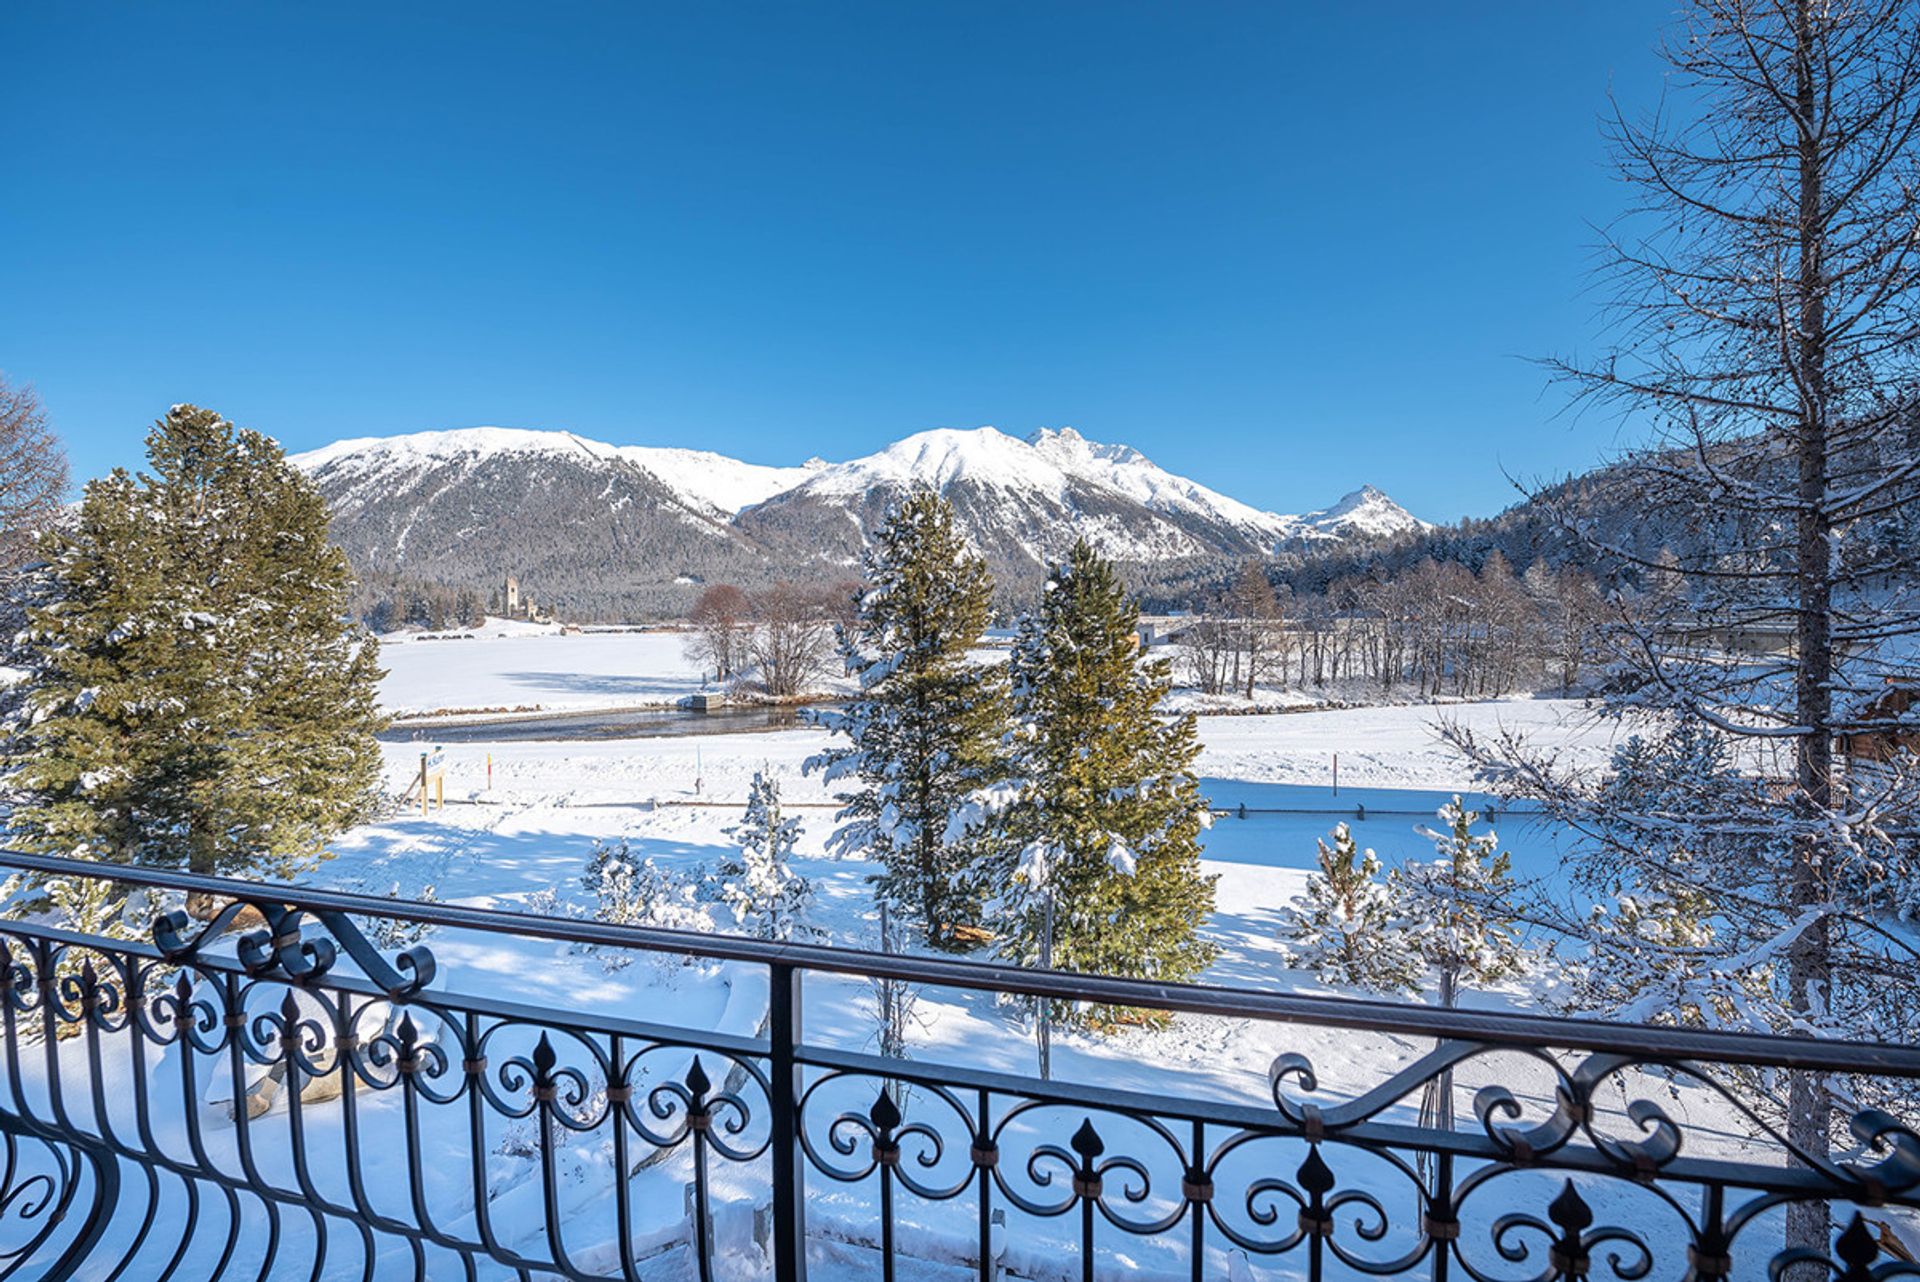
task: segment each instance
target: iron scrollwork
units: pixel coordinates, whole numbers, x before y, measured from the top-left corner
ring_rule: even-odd
[[[1463,1027],[1361,1089],[1334,1093],[1304,1054],[1280,1054],[1263,1097],[1238,1101],[1181,1099],[814,1047],[770,1029],[798,1029],[795,949],[767,950],[775,1000],[766,1034],[747,1038],[556,1008],[534,1010],[440,987],[429,948],[382,955],[339,903],[254,889],[200,921],[170,913],[144,944],[0,922],[0,1004],[6,1085],[0,1088],[0,1275],[415,1278],[517,1276],[636,1282],[659,1263],[712,1282],[727,1253],[764,1251],[790,1282],[809,1251],[869,1254],[887,1281],[916,1255],[993,1278],[1106,1278],[1134,1264],[1195,1277],[1246,1276],[1457,1276],[1476,1280],[1804,1278],[1811,1269],[1845,1282],[1920,1275],[1897,1251],[1896,1217],[1920,1211],[1920,1140],[1907,1117],[1864,1107],[1849,1118],[1852,1149],[1837,1156],[1794,1145],[1733,1073],[1655,1038],[1633,1051],[1538,1041],[1484,1040]],[[1838,1231],[1830,1248],[1780,1245],[1786,1206],[1829,1203]],[[1745,1138],[1704,1137],[1682,1099],[1739,1122]],[[800,1215],[808,1183],[832,1210]]]

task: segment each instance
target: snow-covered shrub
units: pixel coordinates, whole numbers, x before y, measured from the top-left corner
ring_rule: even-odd
[[[1586,931],[1591,953],[1568,968],[1568,991],[1561,1004],[1574,1015],[1683,1026],[1771,1028],[1767,1012],[1774,981],[1773,964],[1763,956],[1721,958],[1710,902],[1681,882],[1662,887],[1618,893],[1611,905],[1594,905]]]
[[[1614,749],[1609,770],[1595,790],[1596,814],[1584,825],[1589,833],[1578,872],[1579,884],[1599,898],[1581,937],[1587,954],[1570,967],[1564,1006],[1573,1014],[1653,1023],[1772,1032],[1790,1032],[1797,1018],[1778,997],[1779,964],[1799,925],[1782,889],[1792,862],[1791,840],[1779,833],[1716,822],[1715,817],[1763,807],[1765,783],[1737,769],[1730,738],[1701,723],[1688,721],[1629,738]],[[1780,900],[1774,920],[1749,935],[1741,930],[1736,896]]]
[[[1408,926],[1395,911],[1386,882],[1380,877],[1381,863],[1372,849],[1361,850],[1345,822],[1334,827],[1331,846],[1326,840],[1317,841],[1319,870],[1308,878],[1306,892],[1281,911],[1284,943],[1291,964],[1314,970],[1323,980],[1384,992],[1412,992],[1418,989],[1423,964],[1413,947]]]
[[[581,883],[595,899],[594,918],[613,924],[705,932],[713,931],[716,925],[706,907],[698,901],[699,879],[677,874],[656,864],[652,858],[635,858],[626,838],[596,842]],[[633,959],[630,949],[598,949],[609,969],[621,968]]]
[[[432,923],[404,919],[382,918],[369,918],[366,936],[376,947],[386,952],[397,952],[421,943],[438,928]],[[400,883],[394,882],[385,895],[390,899],[410,898],[422,903],[430,904],[439,903],[435,884],[425,883],[413,896],[402,896]]]
[[[761,938],[785,941],[793,936],[799,916],[811,900],[814,889],[807,880],[792,871],[787,862],[799,835],[800,821],[782,816],[778,781],[757,771],[752,782],[743,821],[725,831],[739,846],[740,856],[721,860],[716,881],[716,898],[730,910],[735,922]]]
[[[149,939],[154,917],[168,905],[147,891],[125,892],[112,881],[84,876],[40,879],[14,874],[0,884],[0,904],[6,904],[9,917],[33,917],[58,928],[110,941],[136,941]],[[68,947],[61,952],[54,968],[57,978],[78,977],[90,959],[98,972],[105,970],[101,956],[82,947]],[[29,1038],[39,1035],[39,1020],[23,1021],[21,1033]],[[61,1024],[61,1037],[80,1031],[79,1024]]]

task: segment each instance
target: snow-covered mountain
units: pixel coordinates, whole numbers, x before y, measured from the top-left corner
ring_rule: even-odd
[[[736,524],[759,536],[784,536],[851,563],[885,512],[914,484],[932,484],[948,498],[973,541],[996,566],[1024,563],[1036,567],[1062,554],[1076,538],[1085,537],[1104,554],[1123,561],[1151,561],[1213,553],[1246,554],[1270,552],[1305,530],[1296,519],[1263,512],[1159,468],[1134,449],[1091,442],[1071,430],[1042,430],[1023,440],[984,427],[968,431],[942,429],[917,433],[865,457],[830,466],[741,514]]]
[[[1363,485],[1329,507],[1293,518],[1296,523],[1296,537],[1308,539],[1321,538],[1387,538],[1432,528],[1429,523],[1419,520],[1384,493],[1372,485]]]
[[[581,614],[662,610],[702,582],[838,576],[853,572],[867,537],[894,501],[915,484],[933,484],[949,498],[969,536],[1004,578],[1025,580],[1083,536],[1113,559],[1134,563],[1271,553],[1286,547],[1393,536],[1426,526],[1378,490],[1365,486],[1323,510],[1296,516],[1265,512],[1160,468],[1131,446],[1092,442],[1071,429],[1041,429],[1022,440],[990,428],[917,432],[863,459],[772,468],[692,449],[610,445],[563,432],[488,427],[347,440],[294,457],[333,506],[335,536],[364,571],[388,572],[484,587],[513,572],[532,590]]]
[[[648,472],[696,510],[724,519],[805,480],[815,468],[766,466],[747,463],[713,452],[670,447],[617,446],[589,440],[569,432],[490,427],[473,428],[343,440],[317,450],[293,456],[291,462],[313,475],[342,478],[355,475],[376,486],[389,483],[395,475],[436,469],[448,463],[471,468],[503,456],[526,459],[543,455],[599,463],[624,463]]]

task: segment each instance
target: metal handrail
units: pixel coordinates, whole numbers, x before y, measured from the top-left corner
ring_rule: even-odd
[[[922,1224],[895,1203],[942,1204],[971,1277],[1000,1282],[1007,1230],[1077,1255],[1080,1282],[1098,1282],[1114,1242],[1166,1241],[1200,1282],[1234,1249],[1322,1278],[1340,1262],[1368,1275],[1491,1277],[1478,1262],[1543,1260],[1542,1279],[1573,1282],[1599,1269],[1634,1278],[1685,1254],[1691,1278],[1723,1282],[1814,1258],[1847,1282],[1920,1274],[1882,1255],[1862,1208],[1920,1208],[1920,1137],[1909,1120],[1913,1089],[1878,1079],[1920,1079],[1920,1048],[1680,1029],[1165,983],[541,916],[2,850],[0,867],[206,896],[220,907],[197,932],[179,912],[157,918],[151,941],[116,940],[40,923],[0,921],[0,1219],[13,1207],[25,1245],[0,1249],[0,1275],[26,1265],[133,1276],[192,1254],[207,1276],[275,1276],[349,1256],[366,1276],[476,1276],[481,1265],[578,1282],[640,1282],[639,1262],[658,1249],[686,1249],[702,1282],[715,1282],[717,1197],[765,1189],[764,1243],[776,1282],[806,1282],[810,1180],[871,1193],[821,1236],[876,1250],[887,1282]],[[936,1060],[901,1060],[807,1040],[803,981],[813,973],[1435,1039],[1358,1092],[1325,1090],[1301,1049],[1281,1049],[1259,1099],[1171,1096],[1079,1074],[1064,1081]],[[549,1008],[437,984],[432,950],[419,943],[388,958],[354,920],[373,918],[738,964],[765,973],[768,1004],[755,1035],[670,1026],[560,1002]],[[1858,1093],[1835,1113],[1854,1139],[1844,1154],[1796,1140],[1781,1125],[1773,1070],[1802,1070]],[[1765,1241],[1784,1207],[1831,1208],[1847,1227],[1828,1252]],[[636,1194],[661,1197],[661,1179],[685,1192],[685,1226],[645,1245],[633,1232]],[[167,1211],[172,1180],[193,1207],[221,1197],[228,1220]],[[1475,1080],[1471,1122],[1450,1120],[1456,1073]],[[405,1183],[404,1207],[368,1184],[374,1170]],[[1697,1119],[1671,1103],[1687,1087],[1715,1105]],[[255,1259],[235,1255],[244,1217],[256,1228]],[[230,1098],[211,1097],[204,1075],[222,1063]],[[598,1191],[576,1206],[567,1192],[580,1179]],[[229,934],[249,907],[265,925]]]
[[[1461,1010],[1365,999],[1278,993],[1242,987],[1149,981],[1062,970],[1031,969],[981,961],[909,955],[519,913],[46,855],[0,849],[0,866],[63,876],[78,876],[228,899],[270,899],[291,909],[344,913],[581,944],[629,948],[725,961],[1130,1008],[1287,1022],[1509,1047],[1553,1046],[1571,1050],[1616,1052],[1639,1057],[1920,1079],[1920,1045],[1829,1040],[1740,1032],[1711,1031],[1529,1014]]]

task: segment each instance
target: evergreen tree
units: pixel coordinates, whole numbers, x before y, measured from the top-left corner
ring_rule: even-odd
[[[115,472],[90,484],[74,522],[42,540],[44,560],[28,582],[28,623],[13,659],[27,670],[6,749],[6,781],[14,791],[13,838],[30,849],[117,861],[186,866],[194,871],[286,876],[322,857],[325,840],[373,811],[380,768],[376,645],[347,619],[351,586],[346,559],[328,543],[324,501],[269,438],[184,404],[169,411],[147,438],[150,473]]]
[[[1318,840],[1319,871],[1308,878],[1306,893],[1283,911],[1283,928],[1294,963],[1313,969],[1323,979],[1382,992],[1417,992],[1422,967],[1418,953],[1412,948],[1409,927],[1395,912],[1386,884],[1380,877],[1381,863],[1372,849],[1361,850],[1346,823],[1335,826],[1332,844]]]
[[[800,821],[783,816],[778,781],[756,770],[751,786],[747,806],[741,823],[726,830],[740,847],[740,858],[720,861],[717,898],[731,909],[737,923],[750,927],[758,937],[785,941],[792,937],[798,917],[813,896],[810,882],[792,871],[787,863],[800,833]]]
[[[1516,888],[1508,853],[1500,850],[1495,832],[1475,833],[1480,816],[1457,795],[1437,811],[1444,827],[1424,830],[1435,846],[1437,858],[1430,862],[1409,862],[1389,877],[1389,893],[1407,916],[1410,949],[1419,962],[1437,972],[1440,1005],[1456,1007],[1463,982],[1481,986],[1524,973],[1529,960],[1517,937],[1509,905]],[[1421,1123],[1449,1130],[1453,1124],[1453,1076],[1449,1069],[1428,1083],[1422,1094]]]
[[[865,561],[865,584],[852,625],[841,633],[842,656],[860,691],[839,713],[820,714],[818,721],[851,741],[809,760],[806,770],[823,770],[827,781],[852,781],[828,848],[837,853],[869,853],[879,861],[876,895],[897,912],[918,919],[930,943],[951,944],[958,929],[978,924],[980,895],[965,876],[978,854],[977,831],[962,820],[969,796],[995,780],[1008,708],[1003,674],[968,657],[988,622],[993,586],[984,561],[965,544],[947,501],[929,488],[911,492],[879,529]]]
[[[1023,619],[1010,665],[1015,706],[1010,803],[1000,808],[993,883],[1002,888],[993,907],[1003,955],[1024,966],[1039,962],[1048,916],[1052,915],[1051,960],[1055,966],[1091,972],[1175,981],[1190,979],[1210,962],[1214,950],[1198,934],[1213,905],[1213,879],[1199,872],[1199,834],[1210,816],[1191,769],[1200,748],[1192,716],[1165,719],[1159,709],[1172,684],[1167,661],[1142,659],[1137,646],[1138,611],[1110,564],[1081,541],[1050,575],[1038,609]]]
[[[1410,862],[1389,877],[1390,894],[1411,922],[1409,941],[1416,955],[1438,973],[1440,1004],[1455,1007],[1462,982],[1484,985],[1523,973],[1527,960],[1518,940],[1508,904],[1516,888],[1508,853],[1499,850],[1497,833],[1473,831],[1481,816],[1456,795],[1437,812],[1444,827],[1425,831],[1435,846],[1436,859],[1430,862]]]

